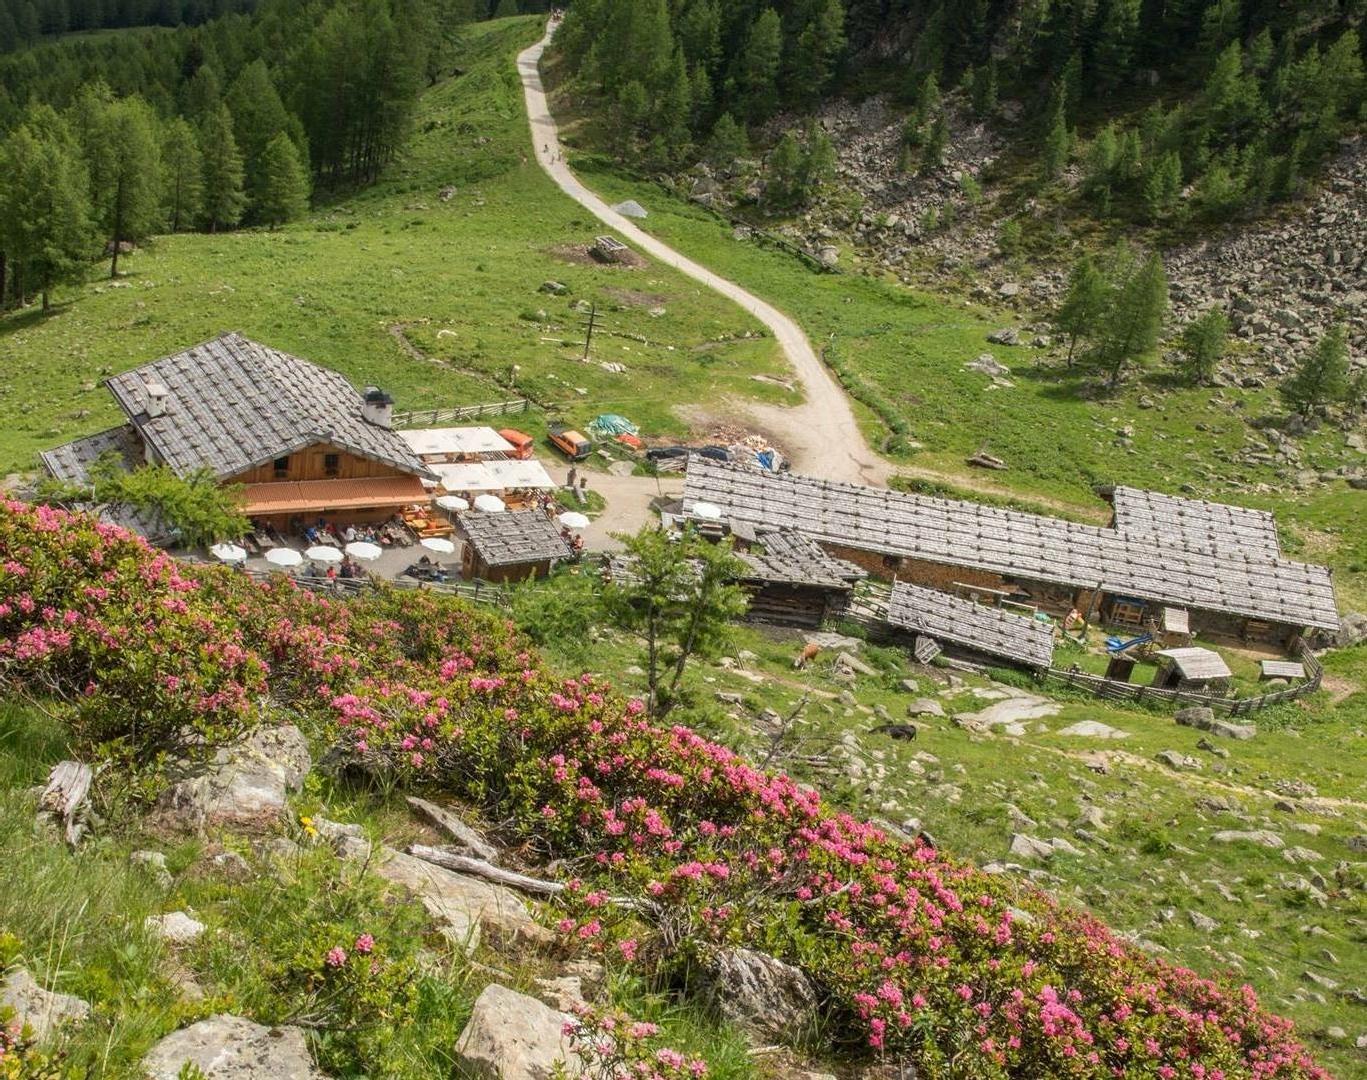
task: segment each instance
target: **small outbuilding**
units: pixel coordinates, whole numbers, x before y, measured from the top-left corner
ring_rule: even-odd
[[[936,653],[920,643],[926,639],[973,654],[1005,660],[1016,665],[1037,670],[1050,667],[1053,653],[1053,627],[1048,621],[1016,614],[899,580],[893,583],[886,620],[893,629],[917,636],[913,645],[915,655],[921,660],[923,648],[932,659]]]
[[[1223,659],[1217,652],[1201,647],[1183,647],[1163,650],[1153,654],[1160,664],[1151,685],[1158,688],[1180,690],[1203,690],[1222,691],[1228,687],[1232,673]]]
[[[474,513],[460,516],[465,542],[462,557],[462,569],[465,579],[481,579],[493,582],[519,581],[547,575],[556,564],[572,554],[570,546],[550,519],[540,509],[497,513]]]
[[[847,609],[855,584],[867,576],[864,570],[850,562],[831,556],[817,543],[796,530],[780,529],[759,532],[755,546],[736,554],[748,567],[739,580],[749,593],[748,617],[752,620],[774,624],[812,628],[820,626],[826,619],[841,614]]]

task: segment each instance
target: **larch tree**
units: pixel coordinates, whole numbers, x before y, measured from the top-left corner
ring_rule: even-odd
[[[1192,385],[1206,384],[1215,375],[1228,347],[1229,320],[1224,311],[1218,308],[1212,308],[1184,327],[1180,338],[1179,369]]]
[[[1309,419],[1316,410],[1344,400],[1349,387],[1349,352],[1346,328],[1339,323],[1320,339],[1312,350],[1303,357],[1296,369],[1281,385],[1280,392],[1283,400],[1305,419]]]
[[[1054,320],[1060,332],[1068,337],[1067,367],[1072,368],[1078,341],[1092,338],[1099,333],[1109,302],[1111,289],[1106,277],[1092,256],[1085,255],[1074,265],[1069,277],[1067,292]]]
[[[243,158],[248,204],[253,220],[262,219],[260,203],[264,195],[265,178],[264,157],[267,147],[277,135],[290,129],[293,119],[286,109],[263,61],[259,59],[244,68],[229,88],[225,102],[232,116],[237,146]]]
[[[149,106],[140,97],[117,99],[105,105],[95,122],[94,141],[86,154],[99,165],[92,165],[93,184],[92,193],[97,220],[108,240],[111,255],[110,278],[117,276],[118,261],[123,245],[140,241],[151,235],[159,225],[161,204],[160,140],[157,120]]]
[[[844,28],[845,10],[842,0],[826,0],[818,3],[807,24],[799,34],[794,48],[789,81],[794,99],[809,107],[817,103],[830,88],[845,52],[846,40]]]
[[[197,134],[192,126],[184,119],[176,118],[166,126],[162,144],[163,199],[167,226],[173,233],[192,226],[200,217],[204,186],[204,167]]]
[[[0,149],[0,172],[6,179],[0,187],[0,245],[24,289],[39,292],[44,313],[51,309],[51,290],[60,285],[77,282],[83,277],[94,247],[87,174],[80,154],[61,129],[55,114],[35,129],[24,123],[7,137]]]
[[[264,223],[276,227],[303,215],[308,210],[309,188],[309,177],[292,140],[282,131],[275,136],[265,148],[260,165],[261,177],[255,215]]]
[[[203,194],[202,217],[210,232],[235,226],[241,219],[246,203],[243,187],[243,161],[235,140],[231,115],[225,105],[220,104],[207,118],[201,133],[200,143],[203,160]]]
[[[1155,252],[1119,283],[1112,305],[1093,350],[1093,359],[1108,374],[1108,385],[1112,387],[1118,384],[1128,366],[1155,349],[1160,339],[1169,305],[1167,278],[1161,257]]]
[[[751,26],[748,39],[737,59],[734,80],[738,104],[750,122],[761,122],[773,114],[778,105],[777,84],[782,52],[782,26],[778,13],[772,8],[765,7]]]
[[[705,156],[708,163],[718,170],[728,172],[734,168],[736,162],[747,155],[750,149],[748,136],[743,126],[737,123],[733,116],[728,112],[722,114],[714,124],[705,149]]]

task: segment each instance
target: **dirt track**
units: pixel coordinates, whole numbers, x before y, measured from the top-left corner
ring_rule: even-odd
[[[736,303],[767,326],[786,355],[804,391],[805,402],[791,407],[749,405],[747,409],[788,455],[796,472],[833,480],[869,484],[883,484],[891,472],[890,465],[870,447],[859,428],[844,391],[814,351],[804,333],[793,319],[748,291],[680,254],[613,210],[579,180],[564,161],[555,122],[550,113],[539,70],[539,60],[554,31],[553,25],[542,40],[522,52],[517,58],[536,159],[561,190],[636,247],[662,263],[675,268]]]

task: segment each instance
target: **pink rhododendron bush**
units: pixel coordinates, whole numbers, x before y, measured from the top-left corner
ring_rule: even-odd
[[[1095,921],[1023,883],[987,874],[920,843],[908,844],[823,805],[819,795],[783,775],[768,774],[684,727],[655,727],[641,708],[592,676],[564,680],[547,671],[504,620],[424,594],[386,592],[335,603],[297,590],[285,580],[263,586],[232,570],[182,565],[118,530],[66,513],[9,502],[0,511],[0,678],[69,703],[77,736],[143,762],[192,734],[215,741],[263,720],[290,719],[361,767],[391,773],[410,788],[440,789],[482,806],[492,819],[514,821],[520,837],[576,868],[559,924],[566,939],[620,962],[678,975],[717,946],[745,944],[800,965],[815,982],[832,1032],[853,1050],[915,1063],[925,1077],[1325,1077],[1293,1037],[1290,1023],[1261,1010],[1251,989],[1214,981],[1139,954]]]

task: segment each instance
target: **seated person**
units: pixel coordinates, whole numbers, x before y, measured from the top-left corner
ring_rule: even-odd
[[[311,544],[316,544],[321,538],[319,531],[315,526],[309,526],[304,529],[305,539]]]
[[[354,524],[348,524],[342,534],[344,541],[350,543],[355,541],[360,538],[358,531]]]

